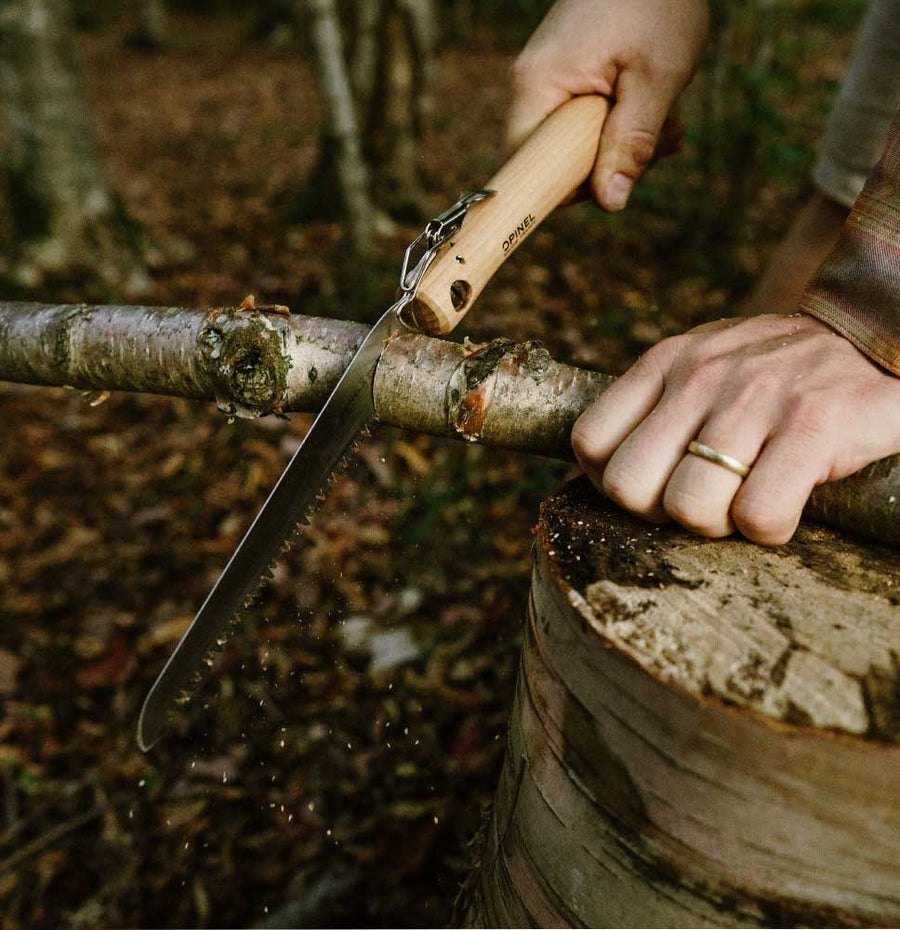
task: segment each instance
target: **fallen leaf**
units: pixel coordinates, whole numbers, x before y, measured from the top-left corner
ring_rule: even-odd
[[[175,642],[179,640],[187,629],[192,620],[192,616],[183,616],[152,627],[140,640],[138,646],[138,651],[144,651],[148,649]]]
[[[165,805],[162,812],[166,826],[171,829],[178,829],[196,820],[205,810],[208,804],[208,799],[202,798],[197,800],[187,800]]]
[[[77,677],[79,686],[84,689],[91,689],[119,685],[129,678],[135,666],[134,658],[129,649],[127,641],[123,635],[116,635],[112,640],[106,657],[102,660],[79,672]]]
[[[18,672],[21,666],[21,660],[13,654],[5,650],[0,650],[0,697],[8,697],[15,693],[17,681]]]
[[[402,440],[395,442],[394,450],[404,461],[411,471],[417,475],[422,476],[428,473],[431,469],[431,463],[418,449]]]

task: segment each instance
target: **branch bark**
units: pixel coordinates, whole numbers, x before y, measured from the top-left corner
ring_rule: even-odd
[[[229,416],[256,417],[274,413],[316,410],[322,405],[369,329],[363,324],[284,314],[278,308],[198,310],[167,308],[0,303],[0,380],[95,390],[126,390],[212,400]],[[537,342],[517,344],[501,338],[475,348],[411,333],[395,337],[386,347],[376,373],[374,388],[377,419],[387,424],[570,461],[569,433],[580,412],[613,381],[613,377],[559,363]],[[806,508],[808,518],[900,545],[900,455],[874,463],[852,477],[817,488]]]

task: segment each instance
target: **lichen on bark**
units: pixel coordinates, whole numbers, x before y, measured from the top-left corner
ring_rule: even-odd
[[[213,384],[218,408],[229,416],[252,418],[272,413],[283,414],[291,360],[285,349],[285,324],[275,322],[265,308],[250,312],[222,308],[211,313],[198,336],[198,345]]]

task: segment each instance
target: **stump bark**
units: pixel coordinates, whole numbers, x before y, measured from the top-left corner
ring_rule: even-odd
[[[464,891],[462,920],[468,926],[893,926],[900,923],[900,578],[897,549],[851,540],[831,531],[804,524],[790,544],[774,551],[736,540],[710,541],[636,521],[603,501],[580,479],[544,505],[538,529],[533,580],[521,666],[505,762],[493,813],[482,840],[480,864]]]

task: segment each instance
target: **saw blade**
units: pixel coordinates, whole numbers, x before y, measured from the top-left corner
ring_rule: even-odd
[[[202,675],[205,661],[221,642],[230,623],[254,595],[268,570],[277,562],[298,525],[314,507],[330,475],[374,414],[373,376],[385,343],[401,326],[396,312],[402,301],[385,312],[366,337],[193,620],[148,693],[138,721],[137,742],[145,752],[157,742],[164,730],[170,712]]]

